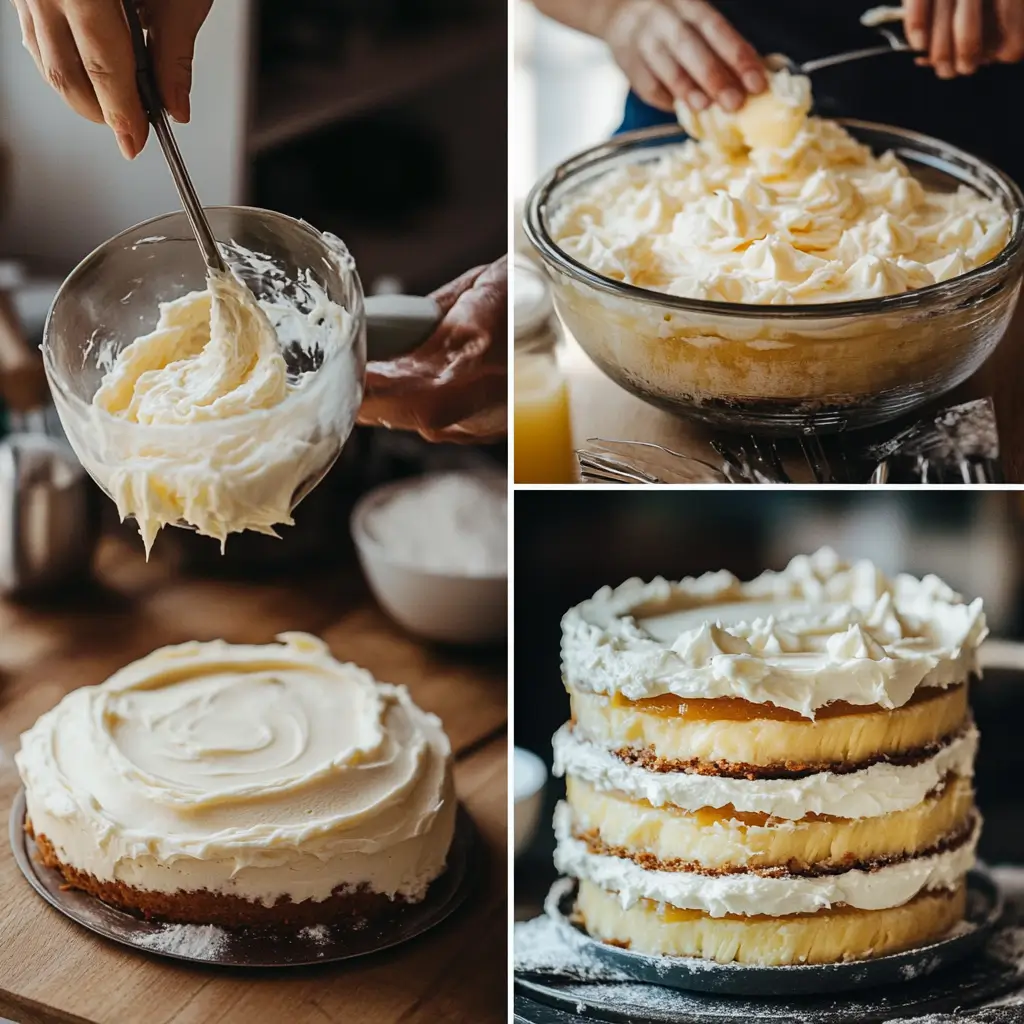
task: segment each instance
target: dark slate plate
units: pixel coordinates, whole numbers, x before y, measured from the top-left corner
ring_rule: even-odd
[[[24,830],[25,798],[23,789],[15,796],[10,817],[10,840],[16,862],[30,885],[53,907],[82,926],[106,938],[145,953],[191,962],[232,967],[287,967],[313,965],[359,957],[399,945],[442,923],[463,904],[481,875],[482,845],[473,820],[460,806],[446,872],[433,883],[424,902],[402,908],[398,917],[381,926],[369,925],[361,930],[336,926],[323,932],[306,929],[257,929],[223,930],[223,939],[209,944],[198,942],[192,951],[175,950],[172,943],[160,942],[174,926],[148,921],[114,908],[81,890],[65,889],[62,875],[39,862],[35,843]]]

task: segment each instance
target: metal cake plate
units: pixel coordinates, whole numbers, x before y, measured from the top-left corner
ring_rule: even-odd
[[[863,970],[853,992],[848,985],[828,991],[791,988],[790,978],[805,978],[828,968],[813,966],[754,968],[697,961],[699,968],[682,958],[633,957],[661,963],[661,970],[638,971],[636,981],[577,981],[517,974],[513,1015],[517,1024],[591,1024],[596,1021],[634,1024],[720,1024],[742,1020],[749,1024],[878,1024],[896,1019],[955,1011],[969,1020],[969,1009],[1024,985],[1024,973],[1020,959],[1020,923],[1003,914],[999,890],[987,875],[977,870],[969,875],[968,918],[974,929],[908,953],[836,966]],[[986,1024],[1019,1021],[1020,1007],[1007,1007],[1005,1018],[1001,1009],[984,1010]],[[722,982],[715,990],[684,983],[688,967],[691,977]],[[604,961],[622,974],[638,962],[622,957]],[[871,968],[883,961],[901,960],[904,966],[875,972]],[[747,985],[749,971],[757,972],[753,984]]]
[[[991,936],[1004,912],[1003,898],[997,886],[987,874],[976,869],[968,874],[966,923],[970,926],[932,943],[906,951],[869,959],[835,964],[779,966],[756,966],[734,963],[721,964],[700,958],[653,956],[610,945],[590,937],[570,918],[575,898],[575,884],[563,882],[564,890],[553,889],[546,911],[565,929],[572,929],[574,941],[585,940],[588,954],[613,970],[636,981],[672,988],[731,996],[796,996],[837,993],[907,983],[952,966],[979,950]]]
[[[24,829],[26,808],[23,788],[14,799],[9,822],[10,840],[16,862],[30,885],[52,906],[77,923],[103,937],[145,953],[185,961],[229,967],[291,967],[321,964],[368,955],[405,943],[442,923],[464,903],[475,885],[484,851],[476,826],[464,807],[459,807],[446,872],[433,883],[423,903],[401,907],[397,916],[378,926],[370,923],[363,929],[341,926],[326,928],[275,928],[215,929],[211,926],[170,925],[146,920],[114,908],[83,891],[64,888],[64,880],[58,871],[42,865],[35,843]]]

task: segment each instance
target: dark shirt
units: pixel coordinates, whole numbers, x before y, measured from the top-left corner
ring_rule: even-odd
[[[993,163],[1024,184],[1024,142],[1016,114],[1024,97],[1024,64],[981,67],[974,75],[941,81],[930,68],[918,68],[909,55],[893,53],[813,73],[814,112],[825,117],[850,117],[896,125],[940,138]],[[860,26],[859,17],[871,4],[870,0],[719,0],[716,6],[760,53],[783,52],[797,62],[878,43],[878,32]],[[650,107],[630,93],[621,131],[675,121],[674,116]]]

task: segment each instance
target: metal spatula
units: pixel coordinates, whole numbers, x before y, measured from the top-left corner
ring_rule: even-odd
[[[157,86],[146,38],[134,0],[121,0],[130,31],[136,64],[136,78],[142,104],[155,133],[174,181],[181,202],[209,270],[226,273],[227,269],[176,142]]]

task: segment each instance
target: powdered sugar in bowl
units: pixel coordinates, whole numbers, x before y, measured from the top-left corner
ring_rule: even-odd
[[[377,600],[389,615],[409,631],[429,639],[456,644],[486,643],[504,638],[507,626],[507,497],[505,477],[497,472],[460,471],[428,474],[381,486],[364,497],[354,510],[350,525],[363,570]]]

